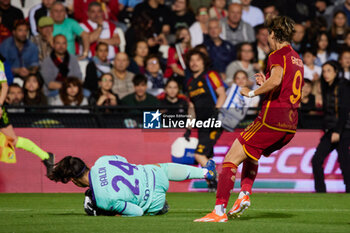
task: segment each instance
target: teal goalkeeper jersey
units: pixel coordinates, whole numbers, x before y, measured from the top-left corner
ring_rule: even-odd
[[[110,156],[103,156],[99,158],[91,169],[89,174],[90,188],[93,194],[93,199],[98,207],[106,210],[115,211],[122,215],[135,216],[142,216],[147,210],[150,207],[155,187],[155,173],[152,168],[148,166],[129,164],[124,157],[116,155]]]

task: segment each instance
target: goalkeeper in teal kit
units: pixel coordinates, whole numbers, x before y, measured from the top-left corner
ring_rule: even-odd
[[[215,179],[216,175],[215,167],[215,163],[211,160],[205,168],[199,168],[191,166],[172,163],[164,163],[149,165],[136,165],[128,163],[124,157],[115,155],[103,156],[99,158],[90,170],[81,159],[76,157],[67,156],[55,165],[54,169],[49,178],[57,182],[67,183],[71,181],[77,186],[90,188],[86,195],[84,206],[86,212],[90,215],[120,215],[131,216],[154,215],[166,213],[168,208],[165,197],[169,186],[169,181],[182,181],[188,179]]]

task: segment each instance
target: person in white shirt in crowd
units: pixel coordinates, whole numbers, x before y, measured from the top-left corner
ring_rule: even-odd
[[[315,65],[316,55],[316,51],[312,50],[314,49],[307,48],[303,53],[304,71],[304,78],[313,81],[317,81],[321,75],[322,69],[320,66]]]
[[[45,16],[49,16],[50,14],[50,9],[55,1],[56,0],[42,0],[42,2],[33,6],[29,11],[28,16],[29,21],[30,25],[31,33],[33,36],[37,36],[39,34],[38,27],[38,23],[40,18]]]
[[[255,40],[255,35],[254,30],[251,25],[243,20],[242,19],[242,8],[241,4],[233,3],[229,5],[228,10],[228,14],[227,18],[222,20],[222,29],[221,38],[230,42],[234,45],[241,44],[239,43],[246,42],[254,42]]]
[[[254,67],[253,63],[254,55],[253,46],[249,43],[243,43],[239,46],[237,54],[237,60],[234,61],[229,64],[226,69],[226,79],[223,81],[228,85],[232,84],[232,82],[234,75],[238,70],[242,70],[246,72],[247,73],[249,78],[248,83],[250,88],[254,86],[255,84],[255,78],[254,76],[257,71]]]
[[[253,27],[257,26],[255,25],[263,24],[264,22],[264,16],[262,10],[257,7],[249,5],[251,4],[251,0],[241,0],[241,3],[243,8],[243,12],[242,17],[243,21],[247,22],[248,23]]]
[[[119,46],[123,40],[125,48],[125,41],[124,34],[121,29],[119,29],[110,21],[104,20],[103,16],[103,12],[101,4],[97,2],[90,2],[88,9],[88,19],[79,24],[83,28],[85,32],[89,33],[90,47],[89,53],[89,57],[95,56],[95,49],[98,43],[103,42],[109,45],[108,54],[108,60],[114,60],[115,54],[120,50]],[[124,50],[124,48],[121,49]]]
[[[349,49],[344,49],[339,56],[339,62],[341,65],[344,73],[343,76],[345,79],[350,80],[350,49],[348,48]]]
[[[213,0],[212,3],[213,6],[209,9],[209,14],[210,18],[218,18],[216,19],[220,20],[227,17],[227,10],[225,9],[226,5],[226,0]]]
[[[234,85],[236,85],[239,87],[243,88],[244,87],[248,87],[249,89],[249,78],[247,72],[246,72],[242,70],[239,70],[234,74],[233,79],[233,83],[231,87],[234,88]],[[248,106],[246,106],[244,107],[251,108],[257,108],[259,104],[260,98],[260,96],[256,96],[254,97],[249,99]],[[257,112],[257,110],[248,110],[247,113],[249,115],[256,114]]]
[[[204,40],[204,34],[208,34],[208,25],[209,19],[208,8],[204,6],[202,6],[198,8],[196,12],[196,20],[198,20],[194,23],[192,25],[189,29],[191,36],[191,46],[194,47],[197,45],[202,44]]]

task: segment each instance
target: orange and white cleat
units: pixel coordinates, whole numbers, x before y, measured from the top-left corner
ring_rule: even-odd
[[[243,196],[242,197],[237,199],[234,204],[231,210],[229,211],[228,216],[228,217],[233,218],[239,218],[243,213],[250,205],[250,202],[249,193],[247,194],[243,194]]]
[[[227,222],[228,218],[226,214],[224,214],[221,216],[217,214],[215,210],[212,211],[212,212],[201,218],[194,220],[194,222]]]

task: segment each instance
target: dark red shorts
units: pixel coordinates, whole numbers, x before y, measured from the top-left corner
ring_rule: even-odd
[[[275,151],[280,149],[286,145],[291,141],[295,134],[295,133],[286,132],[269,128],[267,125],[263,124],[260,120],[257,119],[249,125],[240,135],[238,139],[242,145],[245,152],[249,157],[255,160],[260,160],[261,155],[268,156]]]

